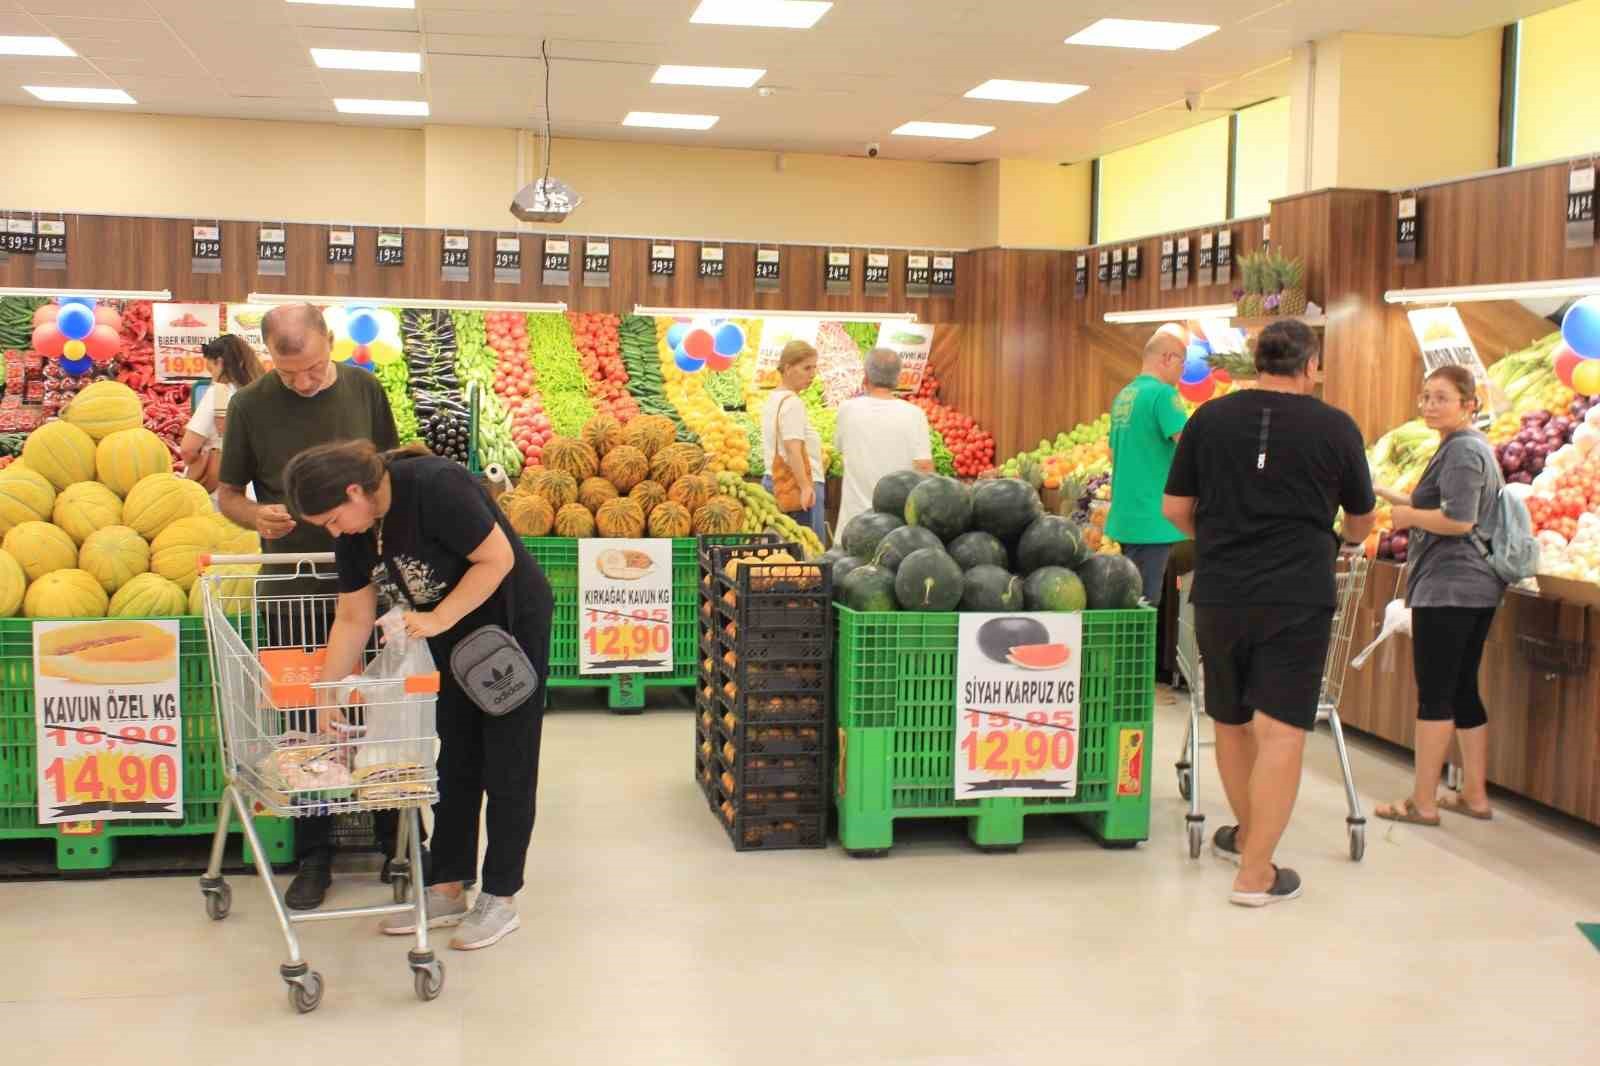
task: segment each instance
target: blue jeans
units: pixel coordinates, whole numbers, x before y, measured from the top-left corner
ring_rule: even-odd
[[[1153,606],[1159,606],[1161,602],[1167,565],[1173,546],[1172,544],[1135,544],[1123,543],[1122,548],[1124,556],[1134,563],[1140,572],[1144,598]]]
[[[814,482],[814,503],[809,511],[787,512],[788,516],[801,525],[811,529],[822,541],[826,542],[825,527],[825,496],[826,488],[824,482]],[[763,477],[762,485],[770,494],[775,491],[772,477],[769,473]]]

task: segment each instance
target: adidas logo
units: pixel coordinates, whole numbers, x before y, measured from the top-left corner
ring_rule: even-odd
[[[514,667],[508,666],[502,672],[491,667],[488,680],[484,681],[482,687],[494,691],[498,691],[515,682]]]

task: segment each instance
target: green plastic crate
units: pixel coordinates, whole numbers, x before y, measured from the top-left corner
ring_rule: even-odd
[[[572,538],[526,538],[522,539],[549,580],[554,600],[549,685],[553,687],[606,687],[610,709],[635,711],[644,707],[647,688],[695,686],[699,659],[697,619],[698,601],[698,540],[694,538],[672,538],[673,598],[673,669],[669,673],[588,675],[579,674],[578,541]],[[702,538],[713,543],[741,543],[745,538],[740,536]]]
[[[1077,794],[1071,798],[997,797],[958,801],[953,790],[958,613],[860,612],[837,606],[836,710],[839,732],[836,796],[841,842],[851,852],[879,852],[891,847],[896,818],[967,817],[970,838],[981,847],[1012,848],[1021,843],[1026,814],[1067,813],[1079,815],[1106,844],[1130,844],[1149,837],[1148,755],[1153,725],[1156,612],[1152,609],[1084,612]],[[1128,765],[1132,778],[1117,787],[1124,751],[1138,754]]]
[[[60,870],[104,870],[114,866],[118,837],[169,837],[212,833],[226,782],[217,731],[208,640],[202,617],[185,615],[180,621],[179,674],[183,772],[183,818],[178,821],[104,821],[95,835],[80,835],[37,823],[37,778],[32,619],[0,619],[0,840],[52,838],[57,842],[57,865]],[[293,861],[293,829],[290,820],[260,816],[255,823],[273,863]]]

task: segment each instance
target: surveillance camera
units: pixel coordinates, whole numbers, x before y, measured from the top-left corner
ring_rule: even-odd
[[[1200,109],[1201,99],[1201,94],[1198,92],[1186,92],[1184,95],[1184,102],[1187,111],[1194,112]]]
[[[866,145],[866,155],[870,158],[876,158],[880,155],[881,148],[880,144],[876,142],[871,142]]]

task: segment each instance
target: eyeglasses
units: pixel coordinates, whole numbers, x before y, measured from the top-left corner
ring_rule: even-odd
[[[1456,393],[1424,393],[1418,396],[1418,407],[1439,406],[1448,406],[1462,401]]]

